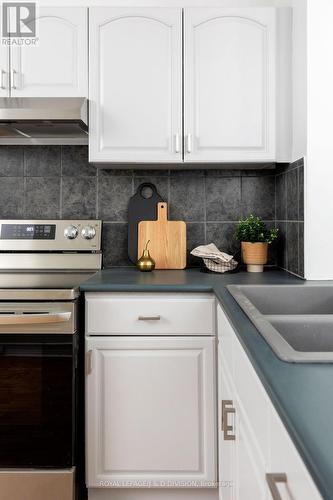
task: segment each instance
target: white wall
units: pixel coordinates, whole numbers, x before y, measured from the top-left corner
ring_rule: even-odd
[[[307,29],[307,80],[308,84],[307,93],[307,161],[305,190],[306,194],[305,229],[305,262],[306,278],[311,279],[333,279],[333,258],[332,254],[333,244],[333,123],[333,30],[332,26],[333,14],[333,0],[307,0],[308,6]]]
[[[292,0],[293,16],[293,24],[292,28],[293,34],[292,65],[292,79],[293,97],[292,112],[293,116],[292,149],[292,154],[291,161],[296,161],[306,155],[307,141],[307,108],[306,104],[307,98],[307,56],[306,52],[307,40],[307,0]]]

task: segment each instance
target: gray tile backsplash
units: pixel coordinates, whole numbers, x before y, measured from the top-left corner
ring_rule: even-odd
[[[301,159],[291,164],[281,165],[277,166],[276,179],[276,224],[279,229],[279,238],[277,256],[277,261],[279,266],[297,275],[304,276],[304,161]]]
[[[303,163],[280,166],[276,169],[263,169],[240,170],[241,165],[237,165],[237,169],[211,170],[161,170],[99,169],[88,163],[88,151],[86,146],[1,146],[0,151],[0,218],[103,218],[103,246],[105,267],[130,265],[127,256],[127,206],[129,199],[142,182],[153,182],[161,195],[170,205],[170,218],[187,221],[188,266],[200,265],[201,261],[188,253],[191,249],[200,244],[213,242],[222,249],[239,255],[239,245],[233,238],[236,222],[242,217],[254,213],[262,217],[269,226],[277,225],[281,233],[280,242],[270,250],[270,263],[279,265],[292,272],[303,274]]]

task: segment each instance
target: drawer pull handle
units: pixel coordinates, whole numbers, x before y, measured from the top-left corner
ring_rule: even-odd
[[[235,414],[236,410],[233,407],[233,402],[230,400],[222,400],[221,424],[221,428],[223,432],[223,433],[224,440],[234,440],[236,439],[235,434],[228,433],[230,432],[228,431],[233,431],[233,427],[232,425],[228,425],[228,415],[231,414]]]
[[[92,350],[88,350],[86,354],[86,375],[87,375],[91,374],[92,370]]]
[[[143,321],[157,321],[161,319],[161,316],[160,315],[152,316],[141,316],[141,314],[138,318],[138,320]]]
[[[53,312],[40,313],[36,312],[31,314],[29,313],[15,314],[0,314],[0,325],[21,325],[44,324],[57,323],[68,322],[71,318],[71,312],[59,312],[51,313]]]
[[[287,475],[284,473],[266,473],[266,480],[270,490],[273,500],[282,500],[281,496],[276,485],[278,483],[282,483],[286,484],[287,482]]]

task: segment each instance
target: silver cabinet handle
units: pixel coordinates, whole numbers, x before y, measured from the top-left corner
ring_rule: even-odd
[[[15,75],[17,74],[16,70],[12,69],[11,72],[11,88],[13,89],[17,89],[17,87],[15,81]]]
[[[266,473],[266,481],[269,487],[273,500],[282,500],[282,498],[280,494],[276,485],[278,483],[282,483],[286,484],[287,482],[287,475],[284,473]]]
[[[187,153],[191,153],[192,151],[192,134],[188,133],[187,136],[186,140],[187,146]]]
[[[174,135],[174,151],[175,153],[179,153],[180,151],[180,136],[178,133]]]
[[[232,400],[222,400],[221,424],[221,428],[223,432],[224,441],[225,440],[234,440],[236,439],[235,434],[228,433],[230,432],[228,431],[233,431],[233,427],[232,425],[228,425],[228,415],[231,414],[235,414],[236,412],[235,408],[233,408],[233,404]]]
[[[41,324],[60,323],[69,321],[71,317],[72,312],[59,312],[57,313],[46,313],[38,314],[40,313],[33,314],[29,313],[23,314],[0,314],[0,325],[18,325]]]
[[[142,315],[138,316],[138,320],[143,321],[157,321],[161,319],[161,317],[160,315],[152,316],[140,316]]]
[[[86,354],[86,374],[89,375],[92,371],[92,350],[88,350]]]
[[[7,73],[5,70],[1,69],[1,89],[5,90],[6,88],[4,78],[5,80],[5,76]]]

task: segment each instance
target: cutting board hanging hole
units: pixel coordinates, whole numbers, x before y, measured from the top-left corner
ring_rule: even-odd
[[[165,203],[158,203],[158,220],[167,220],[167,204]]]

